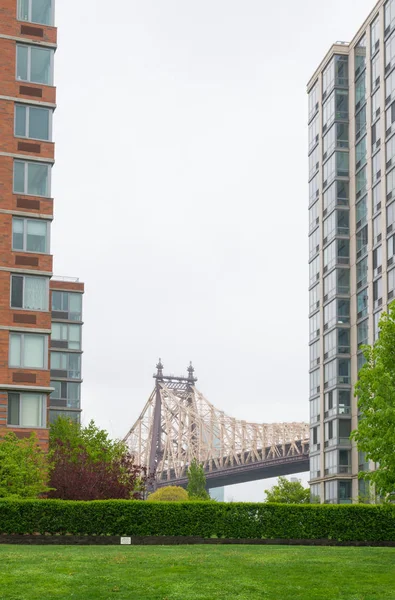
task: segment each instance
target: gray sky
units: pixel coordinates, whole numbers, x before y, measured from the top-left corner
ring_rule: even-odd
[[[160,355],[167,371],[184,373],[190,359],[194,362],[199,388],[212,403],[234,417],[257,422],[308,420],[307,125],[306,83],[334,40],[350,40],[375,4],[374,0],[332,0],[326,3],[313,0],[271,2],[261,0],[115,0],[109,8],[108,0],[58,0],[56,14],[60,40],[54,69],[59,101],[55,117],[56,165],[54,171],[55,221],[51,233],[56,275],[79,276],[86,284],[83,343],[83,422],[93,419],[115,437],[123,437],[137,418],[153,387],[152,373]],[[228,497],[243,500],[261,500],[268,481],[229,488]]]

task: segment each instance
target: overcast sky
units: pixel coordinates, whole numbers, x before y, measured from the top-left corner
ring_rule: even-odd
[[[92,418],[115,437],[123,437],[139,415],[153,387],[152,375],[159,355],[169,373],[185,373],[190,359],[195,366],[199,389],[217,407],[240,419],[256,422],[308,421],[307,115],[306,83],[333,42],[351,39],[375,4],[373,0],[298,0],[130,0],[57,0],[56,17],[59,34],[55,65],[58,105],[55,117],[56,165],[53,175],[55,206],[52,249],[56,275],[79,276],[85,283],[82,402],[84,423]],[[229,488],[226,495],[239,500],[261,500],[268,481]]]

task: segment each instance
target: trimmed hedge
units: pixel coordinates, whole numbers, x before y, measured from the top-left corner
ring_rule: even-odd
[[[0,500],[0,534],[69,534],[82,536],[86,535],[147,536],[197,536],[203,538],[215,537],[233,539],[327,539],[341,541],[365,541],[370,542],[395,541],[395,506],[343,505],[302,505],[198,502],[179,503],[126,501],[119,500],[86,502],[51,500]]]

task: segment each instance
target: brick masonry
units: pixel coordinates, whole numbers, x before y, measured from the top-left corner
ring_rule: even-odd
[[[26,196],[13,193],[13,155],[42,160],[54,161],[54,143],[16,138],[14,132],[15,99],[27,100],[35,104],[39,102],[56,103],[56,87],[17,81],[16,76],[16,49],[17,39],[0,38],[0,95],[10,98],[0,99],[0,210],[10,211],[14,214],[29,213],[34,217],[53,217],[53,200],[49,198]],[[35,386],[50,388],[50,369],[40,370],[10,369],[8,364],[10,330],[24,330],[28,332],[37,329],[51,330],[51,315],[49,306],[46,312],[38,311],[14,310],[10,308],[11,272],[27,273],[38,272],[52,274],[53,256],[12,251],[12,215],[1,211],[0,216],[0,390],[0,438],[11,429],[7,427],[7,410],[8,398],[7,385],[22,391]],[[17,21],[17,0],[2,0],[0,8],[0,35],[10,36],[24,41],[28,44],[57,44],[57,28]],[[41,445],[46,448],[48,444],[48,430],[38,429],[36,431]],[[20,438],[30,434],[31,430],[22,428],[11,428]]]

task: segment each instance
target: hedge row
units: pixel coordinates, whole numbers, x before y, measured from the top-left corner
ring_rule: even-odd
[[[48,534],[146,536],[195,536],[203,538],[216,537],[234,539],[330,539],[340,541],[395,541],[395,506],[343,505],[298,505],[198,502],[178,503],[126,501],[109,501],[81,502],[50,500],[14,501],[0,500],[0,534]]]

